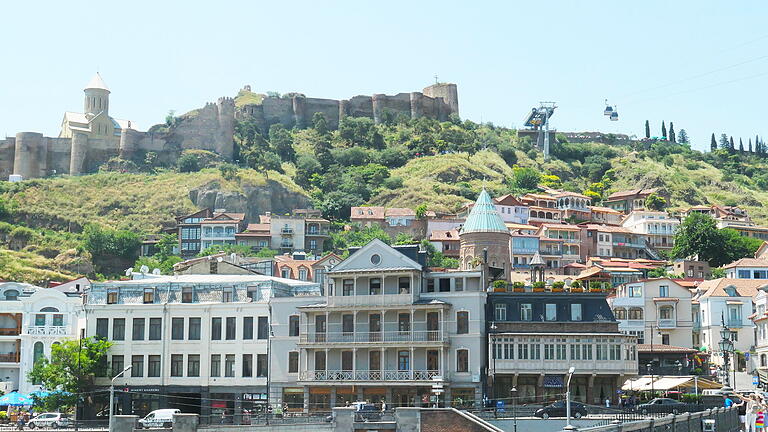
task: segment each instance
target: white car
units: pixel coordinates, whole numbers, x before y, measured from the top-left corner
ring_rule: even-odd
[[[29,420],[27,425],[30,429],[39,428],[53,428],[66,427],[70,426],[69,414],[55,413],[42,413]]]
[[[140,427],[145,428],[170,428],[173,424],[173,415],[181,412],[179,409],[159,409],[151,412],[142,419],[138,420]]]

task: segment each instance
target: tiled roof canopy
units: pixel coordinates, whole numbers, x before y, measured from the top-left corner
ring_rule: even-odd
[[[483,189],[474,205],[461,230],[462,234],[477,232],[492,232],[509,233],[509,230],[498,213],[487,191]]]

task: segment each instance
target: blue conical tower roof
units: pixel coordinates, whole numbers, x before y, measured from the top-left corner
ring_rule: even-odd
[[[496,209],[488,192],[484,188],[477,199],[460,232],[462,234],[477,232],[491,232],[510,233]]]

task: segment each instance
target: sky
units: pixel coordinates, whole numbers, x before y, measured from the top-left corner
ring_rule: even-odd
[[[44,2],[10,2],[3,4],[0,51],[5,64],[0,69],[0,136],[10,136],[20,131],[36,131],[57,137],[64,111],[82,112],[84,86],[97,70],[111,89],[110,115],[131,120],[143,130],[163,120],[170,109],[182,114],[223,96],[233,96],[247,83],[255,91],[300,92],[312,97],[347,99],[358,94],[416,92],[436,81],[457,83],[461,118],[521,128],[525,115],[541,101],[555,101],[558,107],[550,125],[561,131],[596,131],[644,135],[644,122],[649,119],[653,135],[659,135],[662,120],[688,132],[695,148],[708,150],[711,133],[732,135],[735,140],[768,134],[764,108],[768,89],[768,1],[675,1],[610,2],[598,1],[499,2],[465,1],[205,1],[50,1]],[[620,121],[612,122],[602,115],[606,99],[619,110]]]

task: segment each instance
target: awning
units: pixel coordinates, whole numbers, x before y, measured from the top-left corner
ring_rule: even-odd
[[[756,370],[759,378],[759,381],[761,384],[768,383],[768,370],[760,368]]]
[[[683,386],[687,386],[688,383],[693,381],[692,377],[663,377],[653,383],[655,390],[668,390],[676,388]]]
[[[652,385],[650,376],[644,376],[633,379],[627,380],[622,387],[622,391],[665,391],[679,387],[684,388],[692,388],[697,387],[700,389],[718,389],[722,387],[721,384],[705,379],[692,376],[654,376]]]
[[[648,386],[648,390],[650,387],[651,377],[639,377],[634,379],[628,379],[622,387],[622,390],[627,391],[642,391],[643,387]]]

